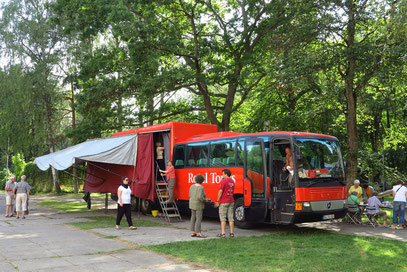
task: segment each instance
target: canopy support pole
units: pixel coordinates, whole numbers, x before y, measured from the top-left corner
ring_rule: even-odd
[[[105,214],[109,213],[108,212],[108,193],[105,193]]]

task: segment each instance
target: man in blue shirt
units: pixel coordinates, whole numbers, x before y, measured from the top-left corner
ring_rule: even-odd
[[[383,205],[379,199],[377,197],[378,193],[377,192],[373,192],[371,197],[368,200],[367,214],[373,215],[377,217],[381,216],[383,219],[383,226],[386,227],[387,225],[387,216],[386,212],[382,211],[379,210],[379,207],[383,207]]]

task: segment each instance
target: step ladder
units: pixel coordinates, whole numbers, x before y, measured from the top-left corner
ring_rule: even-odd
[[[167,202],[169,198],[168,183],[167,184],[166,179],[164,176],[160,175],[161,176],[163,180],[156,180],[155,185],[155,189],[157,197],[159,201],[162,212],[165,218],[168,223],[171,223],[171,218],[178,218],[179,222],[182,222],[182,218],[179,211],[175,201],[171,202]],[[156,162],[157,169],[156,176],[157,177],[160,169],[158,163]]]
[[[171,218],[178,218],[179,222],[182,222],[182,218],[175,202],[167,202],[169,198],[168,189],[168,183],[164,181],[156,181],[155,184],[155,188],[162,212],[167,222],[171,223]]]

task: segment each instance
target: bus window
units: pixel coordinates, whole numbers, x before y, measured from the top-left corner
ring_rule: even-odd
[[[262,147],[260,143],[256,143],[247,145],[247,168],[246,172],[247,176],[252,182],[252,197],[259,198],[264,197],[264,171],[263,166]]]
[[[184,162],[185,156],[185,146],[181,145],[182,146],[176,146],[174,150],[173,161],[174,167],[177,168],[183,168],[185,164]]]
[[[192,143],[187,145],[187,149],[186,164],[189,167],[200,167],[207,166],[208,164],[208,157],[209,159],[208,151],[208,147],[209,143],[207,142],[201,142],[199,143]]]
[[[210,151],[211,161],[210,159],[211,166],[215,167],[234,166],[235,164],[235,156],[236,152],[235,151],[236,141],[237,140],[233,139],[231,140],[213,141],[210,146],[211,152]]]

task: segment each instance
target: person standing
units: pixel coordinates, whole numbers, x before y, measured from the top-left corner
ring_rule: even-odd
[[[360,202],[361,202],[363,201],[362,197],[363,191],[361,186],[360,188],[360,182],[357,178],[354,182],[354,185],[350,187],[348,191],[349,195],[350,195],[355,191],[357,192],[357,196]]]
[[[219,237],[226,237],[225,231],[226,225],[226,218],[228,219],[230,228],[230,237],[234,237],[234,219],[233,215],[234,209],[234,189],[235,185],[234,181],[231,177],[231,171],[228,169],[222,169],[222,175],[223,179],[221,180],[220,187],[215,205],[217,207],[219,207],[219,215],[221,223],[221,233],[216,236]]]
[[[192,232],[191,237],[206,238],[207,236],[201,233],[201,223],[203,215],[203,211],[205,206],[205,200],[206,194],[202,185],[205,179],[203,175],[198,174],[195,178],[196,183],[191,186],[189,192],[189,196],[190,198],[189,203],[189,207],[191,210],[191,226],[190,228]]]
[[[373,196],[374,188],[367,183],[365,183],[361,186],[363,190],[363,201],[365,202]]]
[[[128,224],[130,230],[134,230],[137,229],[133,224],[131,216],[131,192],[132,192],[129,186],[129,180],[126,176],[122,178],[122,183],[118,188],[117,192],[118,198],[118,207],[117,212],[116,225],[115,229],[120,229],[120,223],[123,216],[125,214]]]
[[[293,177],[294,173],[293,160],[292,151],[290,147],[286,147],[285,149],[286,155],[286,162],[282,170],[285,171],[287,171],[289,173],[288,180],[290,187],[293,188]]]
[[[163,170],[165,169],[164,152],[165,148],[163,147],[161,142],[156,142],[156,160],[158,167],[159,170]],[[163,178],[159,176],[156,178],[160,178],[160,180],[163,180]],[[157,171],[156,173],[158,173]]]
[[[393,222],[392,229],[403,229],[403,226],[405,222],[405,210],[407,199],[407,188],[402,184],[404,184],[402,180],[398,180],[397,185],[393,187]]]
[[[25,181],[27,176],[23,175],[22,174],[20,182],[17,183],[13,192],[15,200],[16,200],[16,219],[19,219],[20,213],[21,211],[21,218],[25,220],[25,213],[27,210],[27,203],[28,199],[29,199],[31,186]]]
[[[13,175],[6,183],[5,188],[6,206],[6,212],[5,217],[11,217],[13,216],[13,212],[14,198],[13,191],[15,188],[16,182],[15,184],[16,176]]]
[[[174,202],[174,189],[176,181],[175,170],[171,160],[170,159],[167,163],[167,167],[166,170],[160,170],[161,173],[167,177],[168,188],[169,198],[167,201],[168,202]]]

